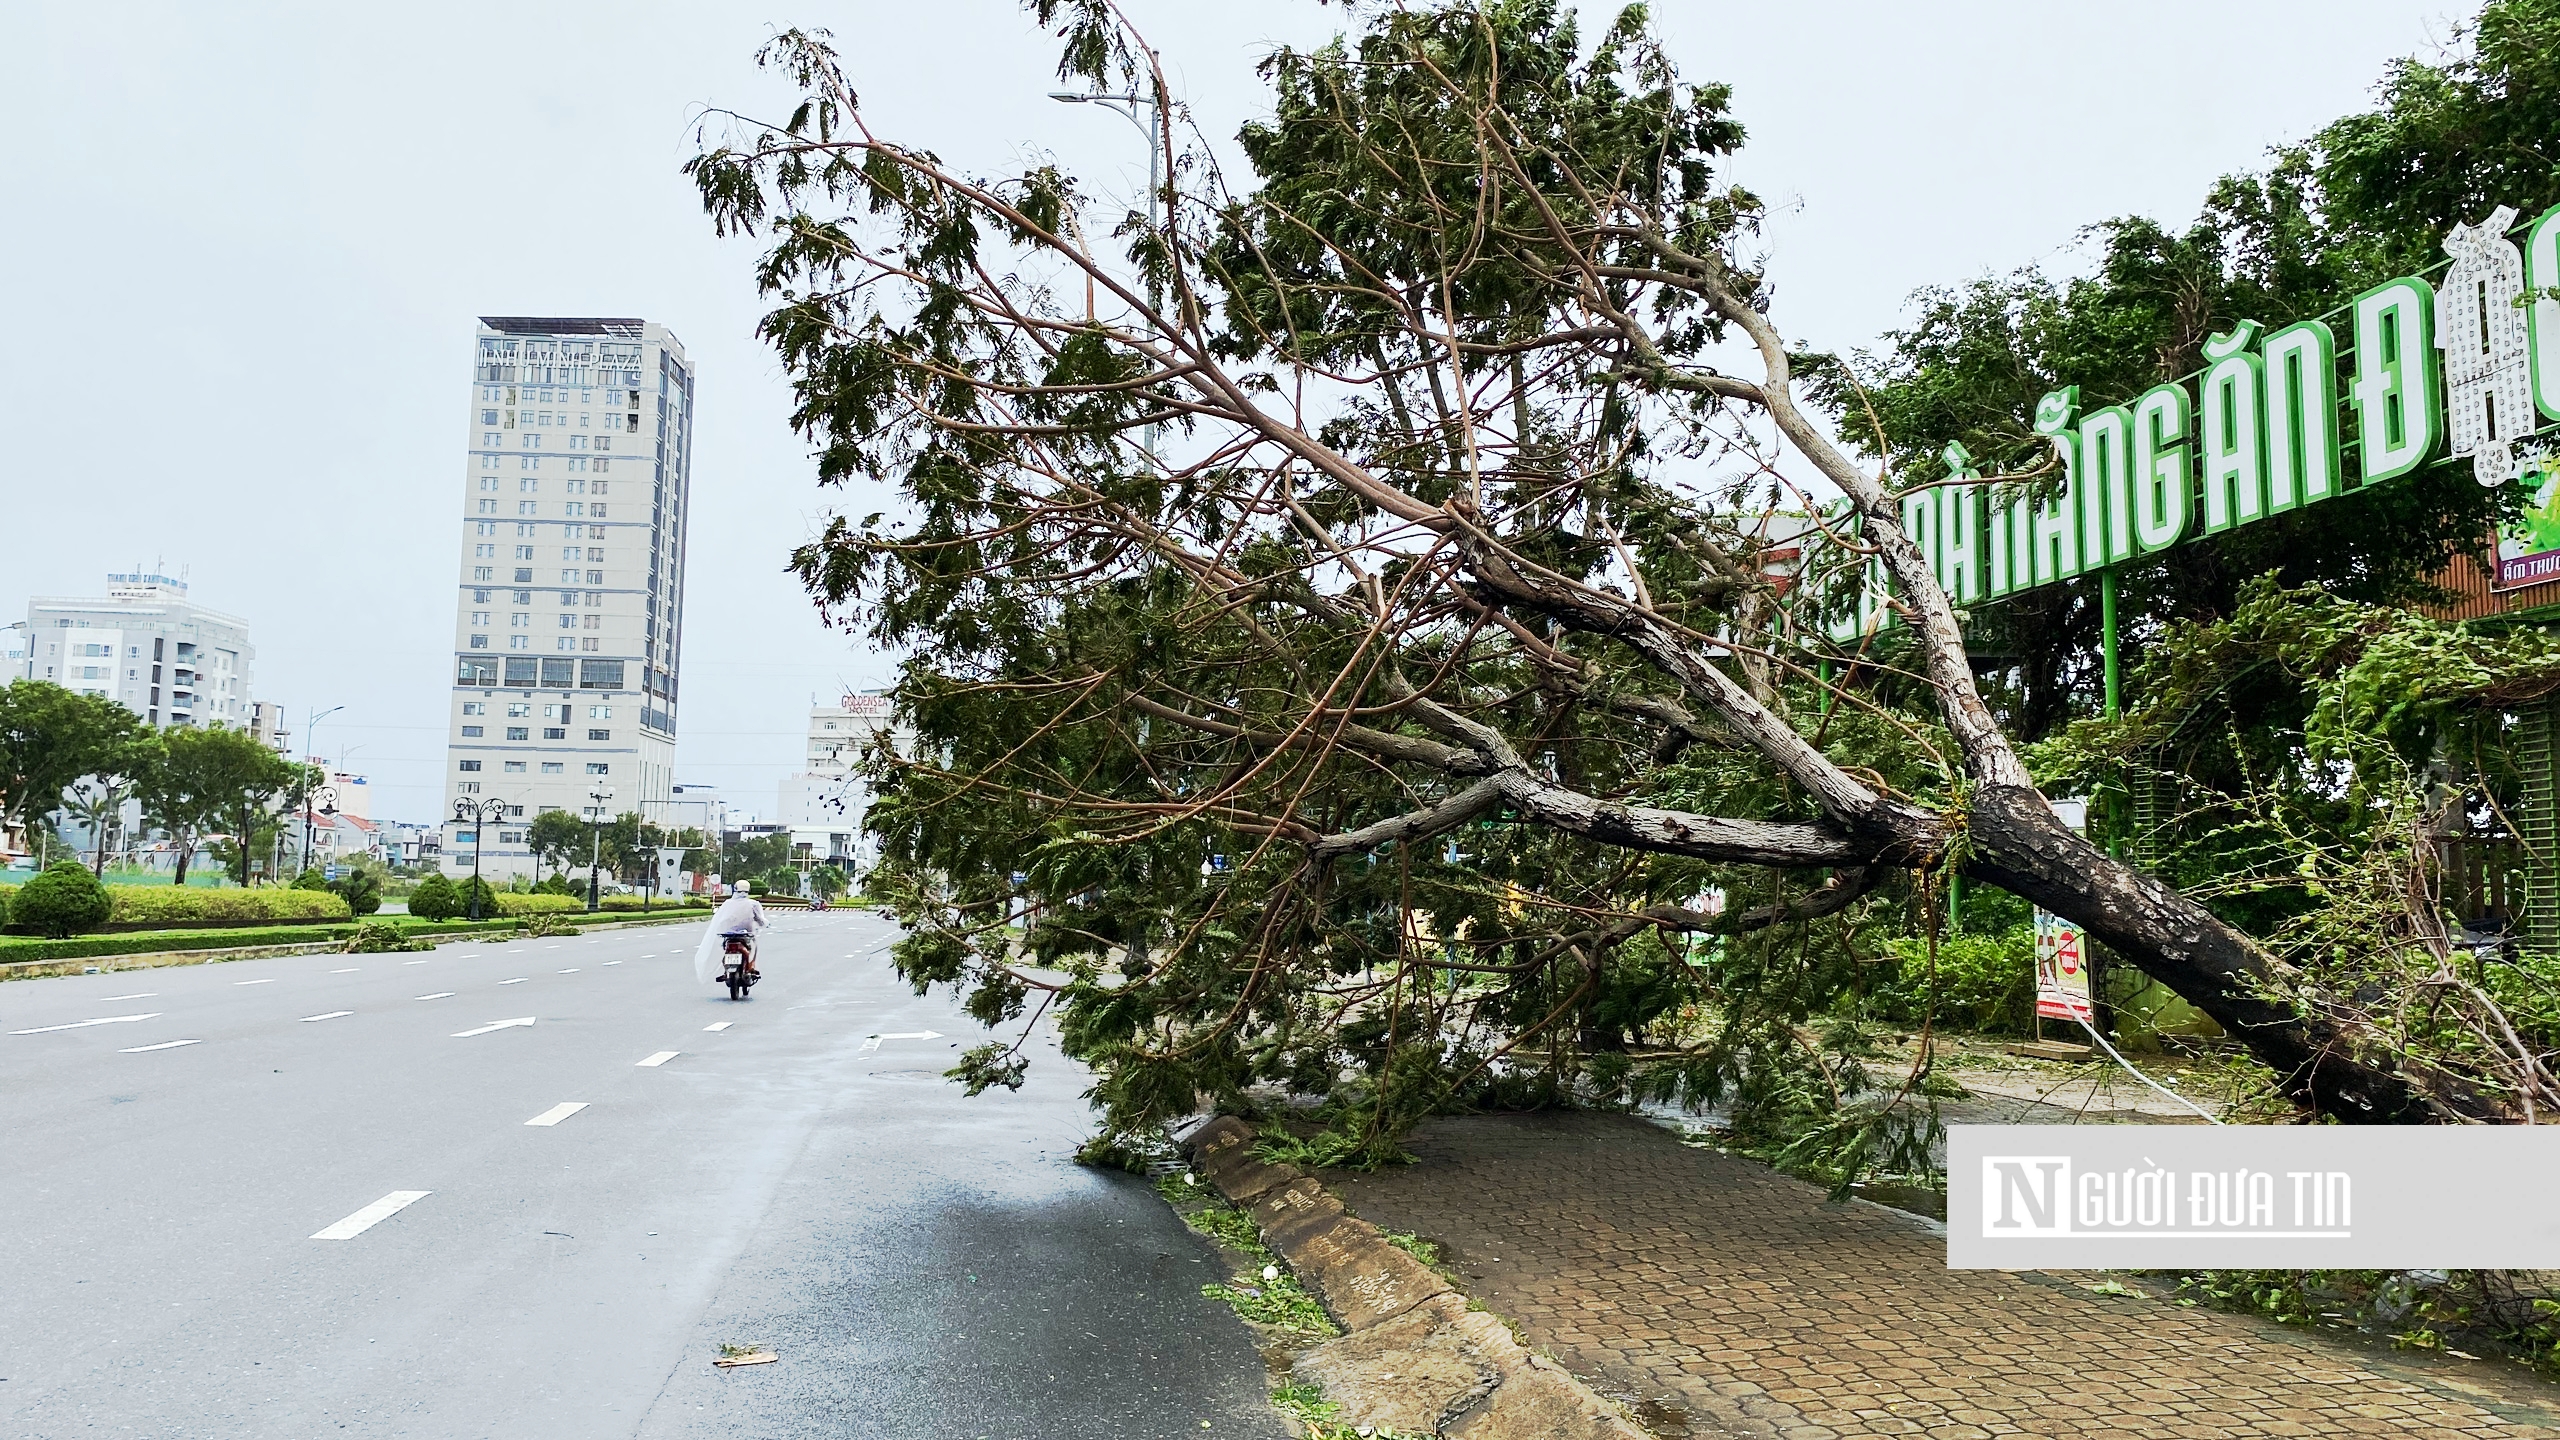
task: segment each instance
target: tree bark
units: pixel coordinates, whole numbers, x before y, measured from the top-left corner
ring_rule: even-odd
[[[2300,1003],[2291,972],[2196,902],[2108,856],[2060,823],[2039,794],[2014,787],[1986,787],[1976,792],[1968,813],[1971,853],[1960,869],[1969,877],[1988,881],[2081,925],[2085,932],[2216,1020],[2275,1070],[2286,1093],[2300,1103],[2345,1123],[2403,1124],[2514,1120],[2502,1103],[2467,1087],[2447,1086],[2430,1091],[2392,1068],[2377,1039]]]

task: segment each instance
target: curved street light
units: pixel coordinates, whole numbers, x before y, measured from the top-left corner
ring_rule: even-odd
[[[478,910],[483,889],[480,879],[480,860],[485,847],[485,830],[487,825],[502,820],[509,807],[502,798],[491,797],[484,800],[457,799],[453,808],[456,822],[473,826],[473,865],[468,918],[475,922],[482,918]]]

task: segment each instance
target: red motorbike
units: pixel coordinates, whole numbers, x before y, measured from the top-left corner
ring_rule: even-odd
[[[747,993],[760,977],[754,965],[755,941],[751,934],[734,933],[723,936],[721,979],[728,988],[730,998],[734,1001],[747,999]]]

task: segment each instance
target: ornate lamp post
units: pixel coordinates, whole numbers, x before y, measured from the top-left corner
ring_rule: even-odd
[[[493,797],[480,801],[460,799],[455,802],[454,815],[456,822],[474,826],[471,896],[468,918],[475,922],[481,918],[479,910],[482,887],[480,876],[481,855],[485,849],[485,831],[487,826],[503,819],[508,807],[504,799]]]
[[[591,861],[590,884],[587,897],[586,911],[592,915],[598,910],[600,857],[600,837],[608,807],[606,803],[612,799],[615,793],[610,787],[600,787],[590,792],[590,797],[595,803],[592,808]]]

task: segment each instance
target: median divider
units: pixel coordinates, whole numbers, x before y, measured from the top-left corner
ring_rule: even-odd
[[[1334,1422],[1347,1428],[1489,1440],[1643,1440],[1646,1435],[1607,1400],[1555,1362],[1523,1347],[1497,1317],[1478,1309],[1442,1275],[1389,1242],[1376,1227],[1350,1214],[1320,1181],[1292,1166],[1264,1161],[1253,1152],[1254,1128],[1232,1117],[1219,1117],[1190,1134],[1183,1142],[1199,1172],[1226,1198],[1253,1218],[1269,1248],[1281,1255],[1346,1333],[1299,1352],[1290,1366],[1293,1381],[1317,1386],[1341,1411]]]

